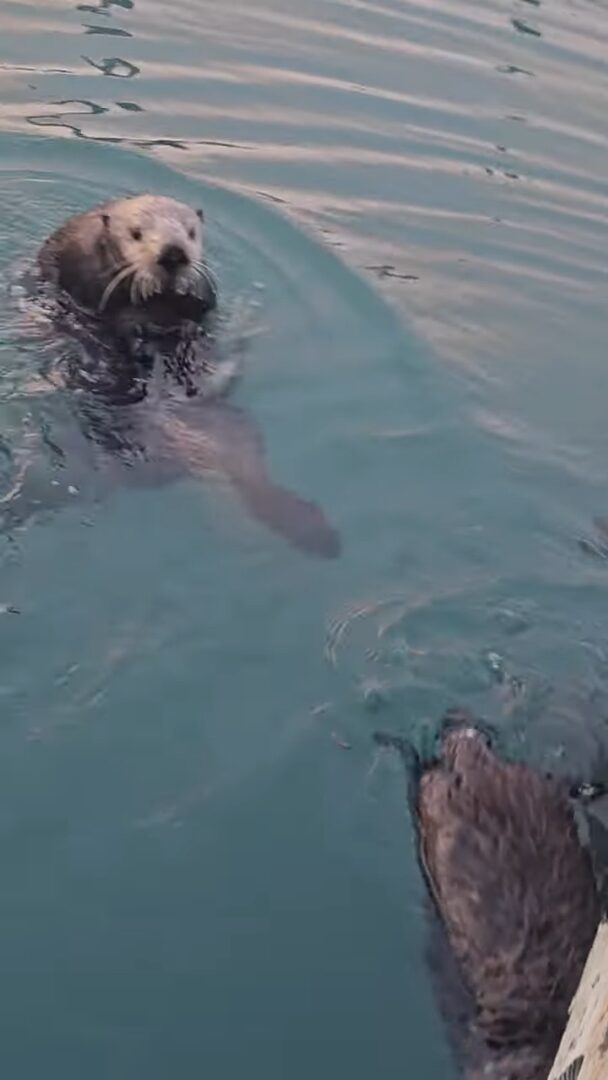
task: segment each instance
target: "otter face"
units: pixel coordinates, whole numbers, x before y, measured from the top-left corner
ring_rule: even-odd
[[[213,281],[203,260],[202,211],[196,211],[172,198],[152,195],[143,195],[114,201],[101,209],[103,236],[113,257],[113,274],[102,295],[98,309],[104,310],[115,291],[123,282],[128,291],[130,303],[145,302],[155,296],[177,294],[203,297],[208,291],[215,292]]]

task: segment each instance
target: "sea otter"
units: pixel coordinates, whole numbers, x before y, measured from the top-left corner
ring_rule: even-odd
[[[546,1080],[567,1021],[568,1009],[575,992],[601,916],[601,906],[591,856],[580,841],[567,786],[523,764],[501,760],[491,747],[491,735],[465,713],[454,709],[443,720],[438,757],[424,767],[408,742],[378,733],[377,743],[397,745],[404,756],[410,777],[409,795],[420,863],[431,902],[433,931],[430,956],[439,1000],[466,1080]]]
[[[219,365],[208,321],[217,305],[217,289],[203,253],[203,212],[166,196],[143,194],[109,201],[69,219],[43,243],[36,260],[35,287],[47,318],[53,348],[61,337],[61,355],[45,366],[53,384],[71,392],[72,407],[85,438],[117,462],[129,465],[129,479],[163,480],[185,474],[220,474],[240,496],[251,515],[307,553],[333,559],[340,552],[340,539],[317,505],[272,482],[266,469],[262,440],[251,419],[225,399],[240,369],[233,357]],[[28,514],[28,486],[20,482],[18,499],[11,500],[10,514],[13,521]],[[65,430],[52,440],[61,446]],[[32,503],[44,502],[37,493]]]
[[[71,218],[46,240],[39,251],[37,262],[41,276],[66,293],[83,309],[109,324],[120,325],[120,315],[126,315],[130,324],[136,321],[174,325],[187,319],[198,323],[216,304],[216,292],[213,279],[203,257],[203,210],[194,210],[173,198],[148,194],[112,200]]]

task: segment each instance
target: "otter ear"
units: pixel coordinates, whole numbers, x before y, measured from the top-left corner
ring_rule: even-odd
[[[199,208],[199,209],[196,210],[196,214],[200,221],[204,221],[204,215],[203,210]]]
[[[101,214],[103,225],[107,228],[109,227],[110,223],[110,218],[109,214],[105,213]]]

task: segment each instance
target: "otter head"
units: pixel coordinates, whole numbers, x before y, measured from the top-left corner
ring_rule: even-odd
[[[124,294],[131,305],[144,304],[155,297],[188,296],[204,300],[216,295],[213,280],[203,260],[202,212],[169,197],[146,194],[117,200],[100,209],[102,227],[101,240],[106,251],[110,254],[112,275],[104,290],[99,303],[100,313],[106,309],[111,299]]]
[[[463,767],[484,762],[489,763],[495,760],[492,744],[494,733],[489,725],[478,719],[471,716],[466,710],[455,708],[447,711],[443,718],[439,735],[440,748],[439,755],[444,767],[458,771]]]

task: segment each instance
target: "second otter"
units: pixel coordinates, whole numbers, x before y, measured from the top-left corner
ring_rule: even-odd
[[[453,711],[444,720],[438,759],[424,768],[407,742],[378,734],[377,742],[399,746],[413,775],[410,794],[419,858],[434,909],[433,964],[439,1000],[467,1080],[546,1080],[567,1021],[568,1012],[599,922],[601,907],[590,855],[581,845],[566,787],[523,764],[499,760],[482,731],[465,712]]]

